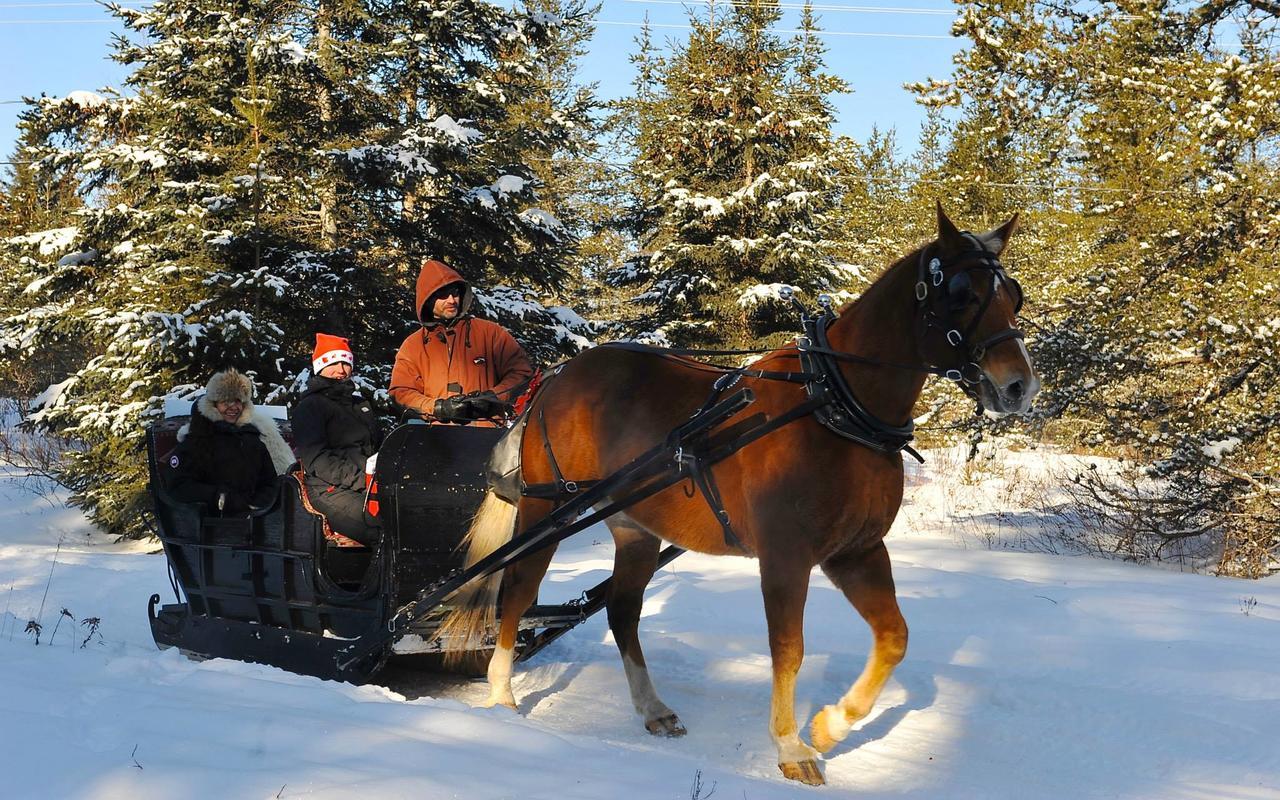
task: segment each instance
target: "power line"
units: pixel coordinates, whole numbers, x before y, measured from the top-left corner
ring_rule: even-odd
[[[807,6],[814,11],[859,12],[864,13],[887,14],[937,15],[953,17],[957,14],[954,10],[902,7],[856,6],[835,4],[815,4]],[[633,3],[645,5],[669,5],[690,6],[689,0],[616,0],[620,2]],[[715,0],[714,5],[720,5],[740,7],[753,7],[752,3],[745,0]],[[806,4],[780,2],[774,5],[780,9],[789,9],[801,10],[806,8]]]
[[[870,38],[910,39],[921,40],[951,40],[957,38],[949,35],[884,33],[880,32],[863,32],[826,30],[808,31],[770,28],[768,33],[794,35],[809,34],[821,36],[834,36]],[[113,19],[36,19],[0,20],[0,25],[20,25],[33,24],[62,25],[85,24],[115,24],[122,20]],[[629,27],[642,27],[683,30],[694,30],[692,25],[631,22],[598,20],[593,24]]]
[[[956,38],[950,35],[916,34],[906,34],[871,32],[836,31],[826,30],[807,31],[771,28],[768,32],[774,34],[809,34],[821,36],[839,36],[869,38],[915,39],[930,40],[952,40]],[[688,30],[694,30],[692,25],[610,21],[598,20],[594,24],[631,27]]]
[[[0,25],[50,24],[109,24],[121,21],[116,19],[20,19],[18,20],[0,20]]]
[[[1195,194],[1184,190],[1171,189],[1138,191],[1124,188],[1082,184],[1064,184],[1021,182],[991,182],[979,181],[975,184],[984,188],[995,188],[1037,190],[1053,193],[1066,192],[1079,192],[1101,194],[1137,194],[1166,196]],[[862,182],[885,185],[894,185],[906,187],[920,185],[943,186],[955,186],[959,180],[896,177],[866,173],[846,173],[831,179],[833,183],[852,184]],[[533,158],[527,160],[556,164],[571,164],[601,166],[611,171],[637,175],[629,162],[614,161],[589,158]],[[0,161],[0,165],[28,165],[36,162],[26,161]]]
[[[32,2],[25,3],[0,3],[0,8],[50,8],[73,7],[102,7],[102,3],[90,2],[52,2],[48,3]],[[116,5],[127,6],[132,6],[151,5],[150,0],[128,0],[123,2],[117,2]]]

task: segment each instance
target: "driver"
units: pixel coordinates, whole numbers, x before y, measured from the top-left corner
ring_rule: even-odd
[[[422,326],[403,341],[398,351],[391,377],[390,395],[399,405],[431,421],[488,424],[484,419],[503,416],[512,397],[534,373],[525,352],[508,331],[499,324],[474,317],[468,313],[474,298],[471,288],[457,272],[439,260],[424,260],[416,284],[415,312]]]

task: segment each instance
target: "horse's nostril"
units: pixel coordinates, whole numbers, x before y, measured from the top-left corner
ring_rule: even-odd
[[[1005,393],[1008,398],[1014,400],[1020,400],[1023,396],[1025,392],[1025,388],[1024,383],[1020,380],[1009,383],[1005,388]]]

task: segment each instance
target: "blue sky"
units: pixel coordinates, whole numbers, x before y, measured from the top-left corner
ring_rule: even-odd
[[[914,147],[924,112],[901,84],[949,74],[952,56],[965,42],[948,36],[954,7],[943,0],[879,0],[893,6],[870,6],[871,0],[833,0],[815,3],[821,26],[827,31],[828,67],[854,87],[854,94],[833,98],[838,114],[837,131],[862,139],[876,126],[897,129],[904,150]],[[91,90],[122,83],[126,70],[109,59],[111,34],[119,29],[102,8],[86,0],[0,0],[0,149],[6,159],[12,152],[17,114],[23,107],[10,101],[43,92],[58,97],[76,89]],[[633,72],[627,57],[635,51],[634,39],[647,12],[658,45],[687,36],[687,5],[676,0],[603,0],[595,35],[581,69],[582,79],[599,83],[601,97],[610,98],[627,94]],[[797,24],[799,0],[781,0],[786,13],[780,27],[793,30]],[[706,3],[689,4],[705,11]]]

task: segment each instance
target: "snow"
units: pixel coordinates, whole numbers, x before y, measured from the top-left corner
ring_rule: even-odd
[[[49,98],[52,103],[66,103],[77,106],[82,109],[93,109],[105,105],[109,102],[105,97],[100,94],[94,92],[82,90],[75,90],[60,98]]]
[[[97,250],[91,248],[85,251],[72,253],[63,256],[57,263],[58,266],[76,266],[92,262],[99,255]]]
[[[625,797],[682,799],[699,796],[777,800],[785,798],[1273,798],[1280,792],[1280,578],[1249,582],[1034,551],[1025,547],[1060,524],[1036,498],[1076,463],[1070,456],[1038,450],[968,465],[948,450],[909,471],[906,502],[888,542],[903,611],[911,627],[911,647],[870,716],[823,763],[829,786],[812,790],[781,779],[767,730],[770,668],[756,566],[752,560],[685,555],[658,573],[648,591],[640,629],[658,690],[690,729],[683,739],[651,738],[635,717],[604,614],[597,615],[515,671],[518,711],[472,708],[486,693],[481,683],[420,673],[394,663],[378,685],[355,687],[227,660],[194,662],[151,643],[144,606],[151,592],[169,594],[164,558],[153,543],[112,544],[55,492],[11,471],[0,482],[0,764],[6,798],[343,798],[356,797],[590,799]],[[849,688],[865,658],[870,636],[842,596],[815,570],[806,611],[806,658],[797,683],[797,711],[806,718]],[[563,544],[542,591],[546,602],[574,597],[607,575],[613,547],[603,529],[593,528]],[[37,613],[45,628],[38,648],[22,629]],[[81,648],[88,616],[101,618],[100,637]],[[49,638],[64,607],[74,620]]]
[[[73,245],[78,237],[79,231],[78,227],[71,226],[40,231],[18,236],[10,237],[7,242],[16,245],[33,245],[37,247],[40,255],[47,256],[65,250]]]
[[[564,231],[563,224],[550,212],[540,208],[529,208],[520,212],[519,216],[523,222],[552,235],[558,235]]]
[[[1241,444],[1242,440],[1237,437],[1229,437],[1225,439],[1205,444],[1201,449],[1202,453],[1211,460],[1215,464],[1220,463],[1224,455],[1228,454]]]
[[[467,143],[482,138],[483,134],[477,129],[461,123],[448,115],[442,115],[428,125],[449,137],[460,143]]]
[[[503,174],[490,188],[500,195],[511,194],[517,194],[523,191],[526,184],[525,179],[519,176],[508,174]]]
[[[69,378],[60,382],[51,384],[29,401],[29,409],[33,411],[38,409],[55,407],[68,388],[75,382],[75,378]]]
[[[768,284],[754,284],[744,289],[740,294],[736,303],[741,307],[752,307],[764,302],[782,302],[784,289],[796,293],[800,292],[797,287],[782,283],[772,283]]]

